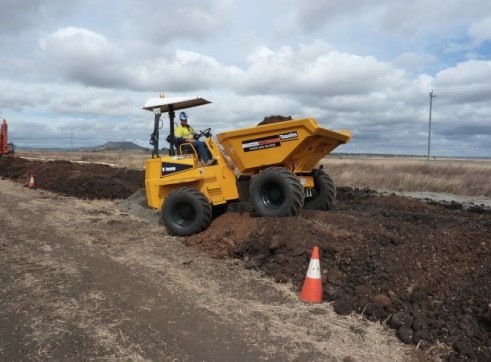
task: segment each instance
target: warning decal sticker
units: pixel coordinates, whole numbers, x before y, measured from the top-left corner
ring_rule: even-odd
[[[242,142],[242,145],[244,152],[254,151],[269,148],[277,147],[281,145],[279,136],[275,135],[274,136],[264,137],[266,138],[261,138],[253,140],[250,140]]]
[[[287,141],[298,139],[298,133],[295,131],[293,131],[288,133],[261,138],[256,139],[252,140],[249,140],[242,142],[242,145],[244,152],[255,151],[264,149],[277,147],[281,146],[281,143]]]

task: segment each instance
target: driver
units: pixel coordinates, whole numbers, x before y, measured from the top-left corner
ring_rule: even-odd
[[[184,112],[180,112],[179,117],[180,121],[180,125],[175,129],[175,135],[178,146],[179,145],[185,142],[187,143],[191,143],[198,152],[200,157],[206,166],[212,165],[215,161],[213,158],[210,159],[204,142],[200,141],[194,137],[198,136],[197,135],[193,128],[188,124],[188,115]]]

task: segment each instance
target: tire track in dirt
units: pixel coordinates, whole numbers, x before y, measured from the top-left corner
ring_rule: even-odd
[[[244,270],[240,261],[214,260],[192,249],[183,247],[179,240],[162,235],[160,226],[140,220],[119,211],[114,203],[109,201],[85,201],[27,189],[7,181],[0,181],[0,196],[9,213],[0,213],[0,224],[5,231],[0,239],[1,258],[0,277],[2,282],[0,318],[10,324],[2,324],[0,357],[7,360],[38,359],[103,358],[142,360],[196,360],[198,356],[206,360],[309,360],[356,358],[369,355],[378,360],[404,360],[406,352],[384,328],[353,317],[336,317],[328,304],[316,306],[302,304],[289,287],[276,284],[251,270]]]

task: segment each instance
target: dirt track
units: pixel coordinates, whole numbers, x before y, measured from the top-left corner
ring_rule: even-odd
[[[226,258],[226,265],[232,265],[236,276],[250,271],[239,269],[229,257],[242,259],[246,268],[256,270],[268,277],[263,281],[291,282],[294,291],[301,286],[313,243],[321,245],[321,262],[326,300],[333,301],[334,310],[340,314],[361,313],[368,319],[387,321],[405,343],[417,344],[424,350],[438,350],[441,355],[450,360],[463,358],[485,361],[491,359],[491,310],[491,287],[489,280],[491,273],[491,218],[489,212],[480,207],[464,210],[455,203],[444,206],[392,196],[379,197],[367,191],[340,189],[337,211],[326,213],[304,210],[299,217],[280,219],[257,218],[247,211],[229,212],[214,220],[210,228],[199,235],[177,240],[165,236],[165,246],[171,239],[177,246],[180,242],[206,252],[216,258]],[[23,181],[30,172],[37,173],[38,186],[64,193],[79,192],[84,187],[82,195],[75,195],[91,199],[103,197],[126,197],[139,187],[139,176],[142,183],[143,176],[120,170],[117,176],[101,166],[92,165],[90,171],[79,165],[48,163],[50,168],[59,169],[50,173],[41,172],[47,164],[24,164],[21,161],[2,161],[0,175]],[[110,255],[115,251],[129,256],[134,243],[114,240],[109,243]],[[128,190],[116,196],[96,194],[102,190],[107,190],[107,181],[121,183]],[[105,221],[95,234],[107,235],[120,227],[120,222]],[[162,230],[150,216],[153,243],[160,243],[158,235]],[[301,352],[314,359],[327,357],[311,346]],[[77,175],[85,180],[103,179],[104,187],[93,186],[95,197],[91,193],[90,182],[81,183]],[[142,206],[143,198],[134,196],[128,209],[145,211]],[[109,205],[104,212],[96,212],[95,218],[105,220],[107,215],[115,216]],[[122,233],[138,241],[138,236],[131,235],[135,228],[124,227]],[[64,187],[61,191],[49,186],[61,183],[59,175],[63,175]],[[356,358],[360,354],[353,352],[333,356],[338,358],[342,356]],[[247,292],[241,286],[237,301],[255,290]],[[287,350],[288,359],[299,358],[298,354]],[[277,302],[276,296],[265,301],[265,305]],[[96,250],[106,250],[101,244]],[[9,245],[4,239],[3,248]]]

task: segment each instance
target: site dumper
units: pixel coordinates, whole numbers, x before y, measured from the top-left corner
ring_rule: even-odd
[[[150,142],[154,147],[151,159],[146,160],[145,184],[148,203],[151,208],[161,209],[162,220],[170,234],[184,236],[202,231],[210,225],[213,216],[222,213],[230,202],[250,201],[256,213],[261,216],[270,217],[296,216],[302,208],[329,210],[334,206],[336,191],[334,183],[321,167],[316,168],[320,160],[341,144],[347,143],[351,139],[350,131],[335,131],[319,126],[314,118],[304,118],[241,129],[217,134],[217,142],[213,139],[210,128],[200,132],[194,138],[205,137],[205,144],[216,163],[205,167],[191,144],[176,145],[174,133],[175,110],[211,103],[203,98],[161,98],[150,99],[142,108],[151,111],[155,114],[154,130]],[[169,112],[169,123],[170,135],[166,138],[170,145],[168,156],[160,156],[158,147],[160,114]],[[184,152],[184,148],[191,149],[190,153]]]

